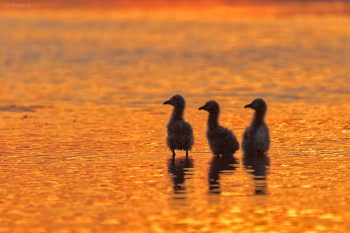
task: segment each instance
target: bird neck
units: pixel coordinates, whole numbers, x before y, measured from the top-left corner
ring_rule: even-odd
[[[173,112],[171,118],[170,122],[171,121],[175,121],[182,120],[184,119],[183,115],[184,117],[184,107],[182,107],[176,106],[175,108],[174,106]]]
[[[254,116],[251,123],[252,126],[259,126],[263,124],[264,122],[265,113],[267,112],[263,111],[255,111]]]
[[[219,113],[209,113],[208,122],[208,129],[211,130],[212,130],[218,127],[219,125],[218,121]]]

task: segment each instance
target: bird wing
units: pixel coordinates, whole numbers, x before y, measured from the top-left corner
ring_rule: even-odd
[[[243,139],[244,141],[248,141],[250,138],[250,127],[247,127],[244,132],[243,135]]]
[[[184,122],[184,129],[187,134],[193,134],[193,130],[191,126],[188,122]]]
[[[191,125],[189,123],[182,121],[176,121],[178,122],[173,122],[170,124],[168,124],[168,133],[171,134],[191,135],[193,134],[193,131]]]

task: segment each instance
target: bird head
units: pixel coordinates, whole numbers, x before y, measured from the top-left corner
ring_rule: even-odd
[[[168,100],[163,103],[164,105],[168,104],[173,106],[176,107],[183,107],[185,106],[185,102],[184,98],[180,95],[175,95]]]
[[[253,99],[252,103],[249,104],[244,106],[244,108],[250,108],[255,110],[256,111],[261,112],[265,112],[267,110],[267,106],[264,100],[260,98],[258,98],[254,100]]]
[[[199,110],[204,110],[209,112],[210,113],[219,113],[219,105],[216,101],[210,100],[212,101],[205,102],[207,103],[198,109]]]

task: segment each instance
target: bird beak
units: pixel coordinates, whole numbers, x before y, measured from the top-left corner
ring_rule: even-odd
[[[169,104],[170,104],[170,101],[168,100],[163,103],[164,105]]]
[[[200,107],[199,106],[198,110],[206,110],[205,105]]]
[[[250,104],[246,105],[245,104],[244,108],[252,108],[252,105]]]

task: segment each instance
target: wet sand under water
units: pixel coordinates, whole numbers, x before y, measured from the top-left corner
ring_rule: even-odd
[[[0,28],[8,33],[0,35],[0,44],[6,45],[0,58],[1,63],[0,112],[0,232],[200,232],[346,232],[350,227],[350,156],[350,140],[349,74],[350,34],[345,25],[349,25],[350,18],[336,17],[293,18],[225,21],[164,19],[160,20],[134,17],[96,18],[47,16],[40,18],[31,15],[7,13],[0,16]],[[207,114],[196,110],[208,100],[216,99],[221,107],[221,124],[233,130],[239,140],[253,113],[242,107],[256,97],[263,97],[268,104],[267,123],[271,132],[270,167],[262,159],[254,168],[246,168],[242,163],[242,151],[236,153],[237,162],[213,159],[205,137]],[[165,143],[166,125],[172,111],[171,107],[161,104],[175,93],[181,93],[187,100],[185,118],[194,126],[195,144],[187,162],[182,151],[173,162]]]

